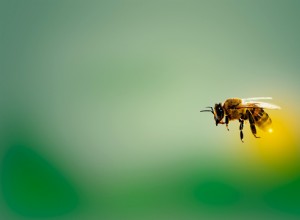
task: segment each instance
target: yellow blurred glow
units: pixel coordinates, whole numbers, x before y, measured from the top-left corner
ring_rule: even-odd
[[[260,138],[261,139],[252,139],[251,141],[253,145],[253,153],[260,159],[262,163],[266,165],[270,168],[277,172],[285,169],[283,168],[294,166],[298,160],[296,155],[298,154],[296,145],[296,141],[295,126],[297,126],[293,124],[293,121],[286,118],[286,115],[292,115],[290,114],[284,114],[283,116],[283,112],[272,115],[272,128],[269,128],[266,133],[258,129]]]

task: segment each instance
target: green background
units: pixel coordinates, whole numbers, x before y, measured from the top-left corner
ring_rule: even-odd
[[[1,0],[0,5],[0,96],[1,100],[0,115],[0,219],[213,219],[300,219],[299,111],[300,29],[300,1],[122,1],[15,1]],[[216,128],[212,114],[199,112],[202,108],[232,97],[253,97],[272,96],[272,102],[283,107],[280,111],[267,111],[273,120],[274,132],[270,134],[259,132],[260,139],[255,139],[250,132],[249,124],[245,124],[245,144],[239,140],[238,122],[230,122],[229,133],[223,125]]]

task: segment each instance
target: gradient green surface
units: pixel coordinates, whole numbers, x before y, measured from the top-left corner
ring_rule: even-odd
[[[0,161],[0,215],[1,219],[201,219],[300,219],[299,111],[300,27],[300,1],[294,1],[7,1],[0,2],[0,66],[1,70]],[[274,123],[274,132],[269,134],[259,131],[260,139],[255,139],[249,131],[249,123],[245,127],[245,144],[240,141],[237,121],[230,123],[229,133],[224,126],[216,127],[211,114],[198,112],[204,107],[213,105],[230,97],[252,97],[272,95],[274,103],[282,107],[281,111],[268,111]]]

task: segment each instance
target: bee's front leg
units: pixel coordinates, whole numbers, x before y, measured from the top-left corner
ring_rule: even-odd
[[[224,121],[220,121],[219,124],[225,124],[228,131],[229,131],[228,124],[229,124],[229,120],[228,116],[225,116],[225,123]]]
[[[228,125],[229,123],[229,119],[227,115],[225,117],[225,122],[227,130],[229,131]]]

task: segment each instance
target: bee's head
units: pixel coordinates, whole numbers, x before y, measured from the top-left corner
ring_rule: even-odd
[[[224,110],[220,102],[219,104],[215,104],[214,110],[213,114],[214,112],[214,118],[216,123],[216,127],[218,125],[221,120],[222,122],[222,120],[224,116]]]
[[[219,104],[215,104],[214,110],[212,107],[206,107],[211,109],[209,110],[203,110],[200,112],[210,112],[214,115],[214,119],[216,123],[217,126],[222,120],[224,116],[224,110],[220,102]]]

